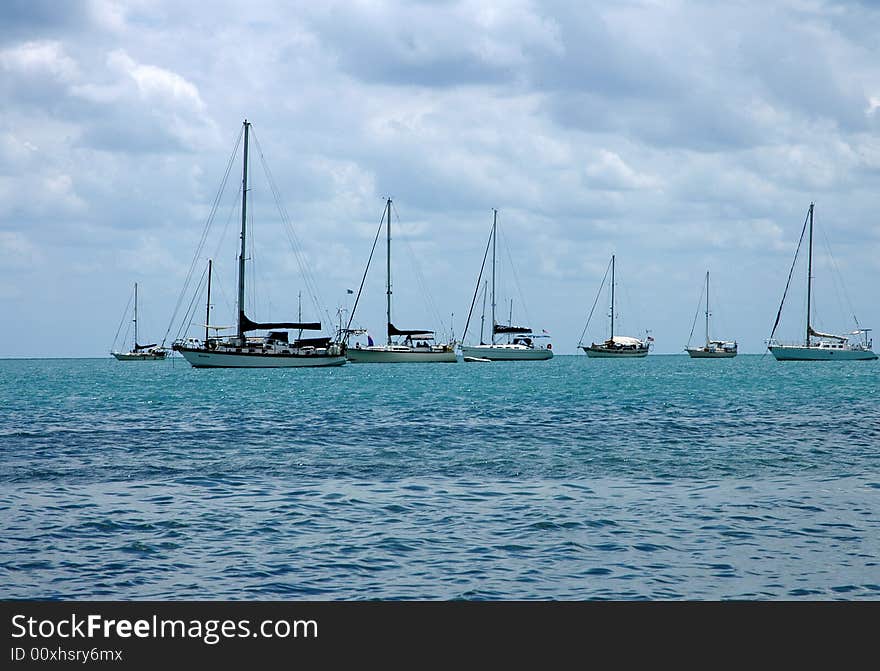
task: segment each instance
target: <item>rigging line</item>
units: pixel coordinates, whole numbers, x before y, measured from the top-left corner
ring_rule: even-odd
[[[795,255],[790,269],[782,298],[777,314],[775,322],[768,341],[772,341],[779,323],[785,299],[789,289],[792,276],[802,242],[806,231],[809,218],[809,211],[805,219]]]
[[[380,220],[371,250],[357,294],[346,327],[346,331],[343,337],[346,342],[348,338],[351,325],[354,318],[355,314],[368,272],[376,247],[380,235],[382,230],[385,216],[385,209],[383,208],[382,214]]]
[[[240,187],[234,196],[233,204],[229,209],[229,213],[218,243],[215,248],[213,256],[209,257],[215,259],[222,259],[221,248],[230,224],[233,218],[238,219],[241,203],[241,189]],[[226,295],[222,291],[221,279],[223,274],[221,269],[222,263],[214,262],[213,283],[222,295],[227,310],[230,315],[235,315],[235,308]],[[237,251],[233,256],[233,267],[237,266]],[[200,281],[204,280],[207,271],[203,271],[202,277]],[[201,296],[201,285],[198,291]]]
[[[690,346],[693,335],[695,328],[696,322],[698,318],[702,304],[703,297],[705,289],[705,286],[701,284],[701,291],[697,307],[689,337],[687,342],[687,346]]]
[[[222,279],[222,273],[218,273],[218,266],[215,262],[212,283],[212,294],[215,299],[212,306],[222,302],[230,315],[234,315],[234,303],[224,291]],[[189,316],[189,323],[186,328],[192,327],[192,321],[195,317],[195,306],[201,303],[201,298],[206,289],[206,285],[205,280],[207,275],[208,269],[206,264],[203,270],[198,284],[199,288],[192,300],[187,312]],[[221,294],[218,300],[216,294]],[[237,301],[237,295],[234,300]]]
[[[611,267],[611,262],[610,260],[607,267],[595,299],[591,309],[586,323],[578,342],[579,346],[583,344],[583,338],[586,332],[592,317],[599,298],[601,295],[606,280]]]
[[[326,316],[328,325],[325,329],[331,328],[332,320],[321,298],[317,283],[305,260],[301,251],[304,248],[300,242],[293,227],[288,213],[282,202],[277,184],[265,158],[262,148],[254,133],[253,137],[265,173],[277,207],[282,220],[283,228],[290,242],[306,288],[316,310],[319,315],[323,312]]]
[[[234,203],[229,209],[229,213],[217,244],[214,250],[214,254],[211,258],[222,258],[220,251],[223,245],[223,243],[233,217],[238,218],[238,214],[240,210],[241,201],[240,196],[241,189],[239,187],[238,191],[234,196]]]
[[[430,292],[416,259],[416,256],[413,249],[405,235],[399,235],[397,240],[402,240],[409,255],[409,259],[414,271],[418,285],[431,313],[433,317],[440,325],[443,330],[444,336],[448,336],[448,331]],[[392,207],[397,218],[398,226],[400,223],[399,214],[392,201]]]
[[[193,303],[201,296],[201,282],[197,285],[196,290],[190,300],[190,302],[181,319],[174,337],[175,337],[175,341],[181,339],[188,331],[191,326],[192,318],[191,311]]]
[[[440,325],[443,330],[444,335],[448,335],[444,321],[440,316],[439,312],[431,294],[428,290],[428,286],[417,262],[417,258],[411,245],[405,235],[401,235],[397,238],[403,242],[409,255],[409,260],[413,269],[422,294],[425,298],[429,309],[433,317]],[[399,212],[392,201],[392,207],[397,220],[398,226],[400,223]]]
[[[518,276],[507,241],[506,235],[502,232],[501,237],[504,249],[506,253],[516,289],[521,302],[522,308],[528,324],[534,324],[528,311],[527,306]]]
[[[830,243],[823,227],[822,234],[834,273],[831,274],[835,281],[835,290],[837,293],[839,304],[841,303],[837,284],[838,282],[848,307],[857,328],[861,328],[857,318],[851,301],[848,294],[843,278],[831,249]]]
[[[123,315],[121,319],[115,336],[113,342],[111,346],[111,351],[115,350],[116,346],[123,323],[125,323],[126,319],[130,307],[133,299],[133,294],[129,294],[128,302],[127,303]],[[127,330],[126,335],[127,337]]]
[[[476,284],[473,298],[468,315],[465,327],[462,336],[462,342],[466,341],[469,324],[478,295],[480,288],[481,281],[492,239],[492,234],[490,231],[482,263]]]
[[[249,275],[249,304],[254,315],[270,312],[262,302],[258,305],[258,297],[262,296],[262,291],[257,291],[258,281],[261,288],[269,283],[264,283],[262,275],[258,270],[259,266],[256,261],[256,230],[254,225],[256,205],[254,199],[256,192],[251,184],[248,190],[252,193],[249,199],[248,218],[247,259],[251,261],[248,265]],[[244,311],[245,306],[239,306],[240,311]],[[249,167],[249,175],[253,175],[253,171]]]
[[[633,300],[630,293],[629,294],[628,284],[622,284],[618,278],[617,286],[620,287],[624,295],[624,308],[630,308],[633,310],[633,314],[636,315],[635,322],[638,326],[644,326],[642,314],[643,314],[637,302]],[[634,323],[629,323],[623,327],[617,328],[618,332],[624,332],[623,328],[632,328]],[[619,313],[616,315],[618,323],[620,324]],[[634,332],[638,332],[635,328]]]
[[[316,311],[319,315],[323,312],[327,320],[325,330],[332,328],[330,325],[334,322],[325,306],[318,289],[318,284],[303,256],[301,249],[304,249],[297,236],[293,227],[288,213],[282,202],[278,188],[258,141],[255,140],[267,178],[269,182],[277,207],[281,216],[283,228],[293,251],[308,294]]]
[[[224,286],[222,278],[222,274],[217,272],[217,266],[215,263],[214,268],[214,276],[212,282],[212,291],[215,295],[220,293],[220,301],[215,300],[215,303],[222,301],[225,305],[229,315],[234,315],[234,301],[230,299],[229,295],[225,293]],[[204,274],[206,274],[207,268]]]
[[[188,332],[192,325],[192,321],[195,314],[195,306],[202,293],[203,282],[207,274],[207,266],[205,266],[200,277],[197,290],[193,294],[189,304],[182,318],[180,327],[174,339],[180,339],[184,333]]]
[[[831,262],[831,268],[832,272],[828,273],[831,278],[831,283],[837,300],[836,303],[839,312],[842,308],[843,310],[844,303],[841,291],[842,282],[838,276],[837,268],[834,263],[834,259],[829,246],[827,238],[824,234],[823,230],[823,236],[825,244],[825,249]],[[832,316],[836,318],[837,314]]]
[[[162,343],[163,348],[176,319],[178,311],[188,290],[196,264],[215,216],[233,164],[244,133],[244,126],[240,131],[229,159],[219,188],[206,221],[195,253],[176,304]]]

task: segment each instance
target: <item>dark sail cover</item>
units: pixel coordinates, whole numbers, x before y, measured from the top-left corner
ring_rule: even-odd
[[[510,333],[508,334],[521,333],[530,333],[531,331],[530,327],[510,326],[499,324],[494,324],[494,333],[497,334]]]
[[[309,330],[321,330],[321,326],[320,322],[313,323],[285,322],[258,323],[251,320],[241,311],[240,316],[241,330],[244,332],[262,329],[274,329],[283,328]]]
[[[151,348],[156,347],[156,346],[155,342],[154,344],[142,345],[135,343],[134,350],[134,351],[138,351]]]
[[[303,338],[295,340],[292,346],[296,348],[310,346],[317,348],[325,348],[329,346],[331,341],[331,337],[320,337],[316,338]]]
[[[427,337],[433,335],[433,331],[421,329],[417,330],[403,330],[396,328],[390,321],[388,324],[388,331],[390,336],[420,336]]]

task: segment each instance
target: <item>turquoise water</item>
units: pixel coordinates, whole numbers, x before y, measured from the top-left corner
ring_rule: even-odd
[[[685,356],[652,355],[643,360],[615,361],[565,355],[540,363],[349,365],[333,369],[267,370],[194,370],[181,360],[124,363],[111,360],[0,360],[0,598],[152,599],[880,599],[880,365],[873,363],[778,363],[770,356],[742,355],[732,360],[694,361]]]

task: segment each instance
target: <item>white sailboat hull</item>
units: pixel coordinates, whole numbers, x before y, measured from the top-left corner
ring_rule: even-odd
[[[346,352],[346,356],[351,363],[433,363],[437,362],[454,363],[458,360],[453,348],[410,348],[402,346],[395,346],[389,347],[376,346],[361,348],[349,348]]]
[[[552,349],[528,347],[524,345],[504,344],[490,345],[479,345],[461,346],[462,355],[466,358],[486,359],[492,361],[505,361],[526,360],[531,361],[548,360],[553,357]]]
[[[734,358],[737,354],[737,350],[724,350],[722,349],[708,350],[704,348],[685,348],[691,358]]]
[[[592,346],[581,346],[588,357],[601,358],[642,358],[648,355],[648,348],[641,348],[632,350],[614,349]]]
[[[814,347],[787,345],[772,345],[767,348],[778,361],[840,361],[863,360],[876,360],[879,356],[869,349],[861,349],[850,348],[834,349],[826,347]]]
[[[274,368],[339,366],[346,363],[346,357],[342,355],[318,354],[243,353],[225,352],[215,352],[203,349],[181,349],[176,350],[194,367],[199,368]]]
[[[589,357],[604,358],[641,358],[647,356],[649,352],[650,343],[633,337],[625,336],[614,336],[600,344],[594,343],[588,346],[584,345],[580,346]]]
[[[159,352],[114,352],[110,353],[118,360],[123,361],[147,361],[164,360],[167,352],[161,351]]]

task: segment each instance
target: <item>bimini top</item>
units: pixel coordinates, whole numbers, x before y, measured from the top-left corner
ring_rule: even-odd
[[[641,340],[637,338],[626,336],[619,336],[615,335],[609,340],[615,344],[627,346],[637,346],[643,344]],[[608,343],[609,341],[607,340],[604,342]]]

